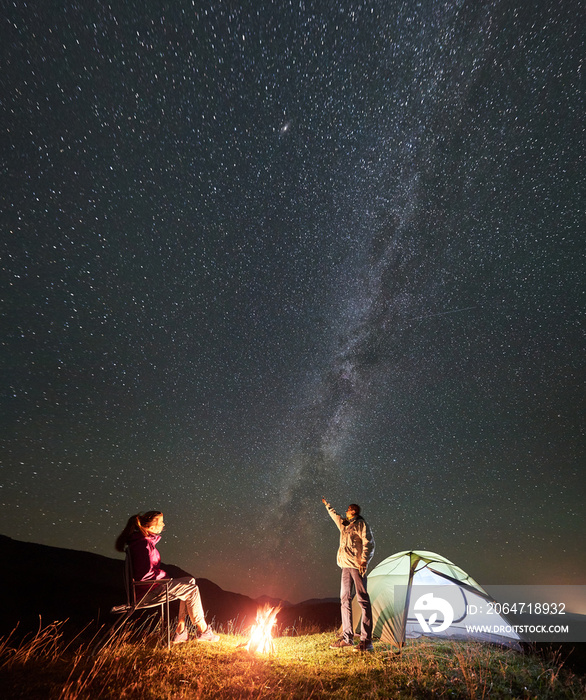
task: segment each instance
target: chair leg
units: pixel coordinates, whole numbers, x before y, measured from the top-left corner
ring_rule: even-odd
[[[170,648],[170,641],[169,626],[168,611],[166,608],[165,602],[162,602],[160,606],[160,626],[161,640],[166,638],[167,647],[169,651]]]
[[[167,649],[170,650],[171,646],[170,618],[169,596],[167,594],[165,604],[165,616],[167,631]]]

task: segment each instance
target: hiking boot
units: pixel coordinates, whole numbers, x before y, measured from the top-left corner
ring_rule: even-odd
[[[180,633],[176,633],[174,639],[173,637],[172,643],[175,644],[183,643],[188,641],[189,637],[188,629],[184,627],[184,630]]]
[[[374,647],[371,641],[365,640],[361,640],[358,644],[354,649],[355,652],[372,652],[374,651]]]
[[[198,641],[205,642],[218,642],[220,638],[219,636],[215,634],[209,625],[204,632],[198,637]]]
[[[353,644],[343,639],[341,639],[331,644],[330,643],[330,648],[334,649],[347,648],[353,648],[354,646]]]

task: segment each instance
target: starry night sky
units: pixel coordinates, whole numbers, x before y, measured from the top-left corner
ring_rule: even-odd
[[[581,62],[585,51],[577,1],[417,0],[94,2],[16,1],[4,3],[0,40],[2,393],[0,419],[2,533],[13,538],[114,556],[113,541],[131,513],[162,509],[167,527],[160,548],[164,560],[236,592],[300,600],[338,595],[337,532],[320,500],[324,496],[340,511],[357,501],[376,536],[375,564],[401,549],[426,548],[450,558],[481,583],[586,583],[584,496],[584,195],[579,164],[584,131]]]

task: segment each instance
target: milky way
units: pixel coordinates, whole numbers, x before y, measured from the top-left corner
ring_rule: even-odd
[[[163,558],[236,592],[302,598],[337,595],[336,534],[320,500],[324,495],[339,510],[360,502],[378,540],[375,563],[404,548],[427,548],[450,558],[483,584],[584,582],[586,571],[582,542],[584,526],[583,199],[579,169],[583,108],[579,87],[583,49],[574,3],[376,2],[210,4],[174,3],[76,4],[11,3],[1,28],[2,227],[2,533],[12,537],[115,556],[112,542],[130,514],[157,507],[165,511]]]

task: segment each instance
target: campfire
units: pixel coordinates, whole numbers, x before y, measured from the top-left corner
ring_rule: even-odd
[[[256,624],[252,626],[248,643],[246,644],[246,648],[249,652],[272,653],[274,649],[272,634],[272,630],[276,622],[276,617],[280,610],[280,606],[274,607],[267,605],[262,609],[258,609],[256,617]]]

